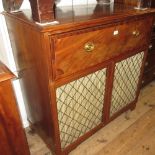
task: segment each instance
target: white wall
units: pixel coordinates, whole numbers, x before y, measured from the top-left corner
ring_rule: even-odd
[[[9,37],[6,25],[5,20],[3,16],[3,15],[0,14],[0,60],[6,64],[9,68],[10,70],[11,68],[11,71],[15,73],[16,72],[16,68],[15,63],[13,58],[12,49],[10,43]],[[25,109],[23,98],[21,92],[21,90],[20,85],[18,80],[16,80],[13,82],[14,90],[15,88],[15,93],[17,100],[19,108],[20,111],[23,124],[24,127],[27,127],[29,125],[27,119],[27,115]],[[2,0],[0,0],[0,12],[4,11],[3,10],[2,4]]]
[[[16,68],[12,53],[12,51],[8,34],[4,17],[1,14],[0,17],[0,60],[2,60],[14,73],[16,70]],[[14,87],[16,94],[19,107],[22,119],[22,120],[24,127],[26,127],[28,126],[27,117],[25,109],[24,103],[21,92],[21,88],[18,80],[14,81]],[[57,6],[61,6],[76,5],[96,3],[96,0],[61,0],[61,2],[57,4],[59,5]],[[29,0],[24,0],[24,1],[22,5],[21,9],[30,9]],[[2,0],[0,0],[0,12],[4,11],[3,10],[2,4]]]
[[[58,6],[65,6],[76,5],[91,4],[97,3],[96,0],[57,0],[58,4]],[[30,0],[24,0],[23,4],[22,5],[21,9],[29,9],[30,8],[29,1]]]
[[[3,42],[2,35],[2,31],[1,30],[3,29],[0,29],[0,44],[1,42],[0,47],[0,60],[2,61],[6,64],[8,64],[8,60],[5,55],[5,48]]]

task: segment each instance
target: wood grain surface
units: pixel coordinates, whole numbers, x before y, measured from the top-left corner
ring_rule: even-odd
[[[78,31],[70,34],[57,36],[55,48],[56,73],[56,77],[63,77],[70,74],[76,73],[76,72],[98,64],[112,59],[113,58],[122,54],[128,53],[130,51],[134,49],[140,49],[148,45],[148,39],[150,36],[150,28],[152,24],[152,18],[146,18],[148,19],[144,19],[136,21],[132,21],[127,23],[123,23],[122,25],[117,25],[102,29],[98,30],[90,29],[82,31]],[[92,51],[88,52],[85,49],[86,44],[93,44],[94,48]],[[138,36],[135,36],[134,32],[135,33],[139,33]]]
[[[18,107],[16,101],[13,91],[11,80],[14,76],[1,62],[0,64],[0,72],[1,70],[0,79],[0,140],[0,154],[3,155],[30,155],[28,146],[21,120]]]

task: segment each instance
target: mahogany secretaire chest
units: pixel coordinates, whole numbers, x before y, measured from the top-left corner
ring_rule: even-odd
[[[111,6],[97,4],[84,6],[65,7],[55,8],[55,21],[44,25],[39,24],[32,20],[30,11],[26,11],[14,13],[4,13],[6,20],[15,59],[18,70],[26,105],[28,115],[28,119],[49,146],[57,155],[66,154],[91,135],[104,126],[120,114],[129,109],[134,109],[138,97],[144,66],[149,44],[154,18],[155,9],[140,10],[136,10],[132,7],[117,3]]]

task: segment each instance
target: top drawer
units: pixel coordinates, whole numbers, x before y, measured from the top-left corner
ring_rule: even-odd
[[[58,78],[66,76],[87,68],[98,64],[111,59],[122,54],[126,53],[130,50],[137,49],[148,45],[148,41],[151,28],[152,24],[152,18],[145,18],[147,19],[142,19],[138,21],[133,21],[131,22],[105,28],[96,30],[86,30],[78,31],[68,34],[70,33],[63,35],[58,35],[55,44],[55,58],[56,74],[56,78]]]

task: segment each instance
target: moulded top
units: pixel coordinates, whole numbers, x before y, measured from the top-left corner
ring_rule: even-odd
[[[80,28],[88,27],[89,26],[105,24],[114,22],[118,22],[123,20],[135,17],[142,16],[155,13],[155,9],[137,10],[135,10],[133,6],[126,5],[117,3],[113,4],[113,3],[110,5],[105,5],[95,4],[83,5],[64,7],[59,7],[55,8],[55,17],[54,21],[56,21],[57,22],[44,24],[43,25],[37,24],[36,24],[35,20],[34,22],[31,16],[31,10],[23,10],[19,12],[13,13],[4,13],[4,15],[10,16],[19,20],[21,20],[26,23],[31,25],[39,30],[44,32],[47,31],[55,31],[67,29],[73,29],[78,26]]]

